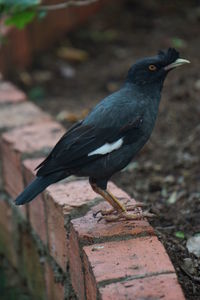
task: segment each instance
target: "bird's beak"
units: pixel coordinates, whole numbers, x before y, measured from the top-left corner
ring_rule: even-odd
[[[170,64],[164,67],[164,70],[167,71],[171,70],[172,69],[180,66],[187,63],[190,63],[190,61],[185,59],[179,58],[177,60]]]

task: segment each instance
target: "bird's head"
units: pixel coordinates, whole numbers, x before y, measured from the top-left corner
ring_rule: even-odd
[[[135,84],[144,85],[151,83],[158,82],[162,84],[165,78],[169,71],[177,67],[187,63],[191,63],[187,60],[179,57],[179,52],[177,51],[173,48],[170,48],[166,51],[159,51],[157,55],[152,57],[148,57],[137,61],[130,69],[128,73],[127,80],[129,82],[131,82]]]

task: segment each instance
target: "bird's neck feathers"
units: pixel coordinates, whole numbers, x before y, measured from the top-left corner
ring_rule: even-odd
[[[133,99],[133,102],[137,102],[137,105],[143,110],[151,112],[151,115],[152,121],[154,124],[157,115],[161,98],[162,85],[158,86],[159,85],[150,84],[143,86],[134,84],[129,82],[125,82],[124,87],[127,91],[128,89],[129,99]]]
[[[150,101],[152,100],[159,105],[160,100],[161,98],[161,94],[163,86],[164,80],[162,81],[156,82],[152,82],[141,84],[134,83],[126,80],[124,86],[124,87],[132,92],[134,96],[137,95],[139,99],[145,100],[146,99]]]
[[[161,92],[162,90],[165,78],[164,77],[160,78],[159,79],[154,81],[142,80],[141,79],[137,80],[131,80],[131,79],[128,75],[125,81],[125,85],[126,85],[138,90],[148,91],[148,92],[152,90],[157,90]]]

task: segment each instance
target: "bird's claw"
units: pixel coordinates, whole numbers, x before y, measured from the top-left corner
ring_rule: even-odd
[[[125,212],[121,212],[116,215],[103,215],[99,218],[98,222],[99,222],[103,219],[107,221],[108,222],[120,221],[133,220],[141,220],[145,218],[152,218],[156,217],[156,215],[151,213],[147,211],[139,213],[131,214],[126,211]]]
[[[114,215],[118,214],[118,215],[122,213],[121,211],[117,211],[116,209],[112,208],[111,209],[105,210],[99,210],[93,213],[93,216],[95,219],[100,212],[102,216],[108,216],[113,214]],[[132,205],[127,205],[126,207],[126,211],[134,211],[136,209],[141,207],[142,208],[147,207],[148,205],[144,203],[138,202]]]
[[[100,212],[101,214],[101,210],[99,210],[93,213],[93,216],[95,219]]]
[[[98,211],[93,213],[93,217],[96,218],[96,217],[100,212],[102,216],[104,216],[112,214],[116,212],[118,212],[113,208],[106,210],[98,210]]]
[[[140,220],[146,218],[152,218],[156,216],[156,215],[151,213],[147,211],[143,212],[140,210],[137,209],[142,208],[149,206],[147,204],[139,202],[136,203],[131,205],[126,205],[125,210],[125,211],[114,209],[116,208],[112,208],[107,210],[98,210],[97,212],[93,213],[93,216],[96,218],[99,213],[101,213],[101,217],[99,218],[97,222],[99,222],[103,219],[107,221],[108,222],[112,222],[122,220]],[[128,213],[131,211],[135,211],[136,209],[136,212],[134,213]]]

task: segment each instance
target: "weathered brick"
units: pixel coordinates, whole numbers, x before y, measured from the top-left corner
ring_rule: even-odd
[[[28,102],[21,103],[14,105],[3,105],[0,110],[0,131],[3,131],[35,123],[49,121],[50,117],[39,109],[39,108],[32,103],[27,101]]]
[[[154,231],[153,229],[146,220],[125,221],[121,222],[109,222],[109,223],[104,220],[99,221],[100,214],[95,219],[93,214],[101,209],[107,209],[111,207],[106,203],[104,202],[92,207],[88,213],[82,217],[72,220],[71,223],[79,239],[82,244],[90,244],[107,239],[116,237],[117,238],[122,238],[126,236],[134,236],[134,237],[142,235],[154,235]],[[128,200],[128,204],[132,204],[136,202],[132,199]]]
[[[114,300],[118,299],[123,300],[129,300],[154,299],[159,300],[157,299],[168,300],[184,300],[185,298],[182,291],[180,286],[177,280],[176,274],[163,274],[161,275],[144,278],[130,280],[117,283],[108,284],[104,287],[100,288],[100,299],[105,300]]]
[[[51,266],[48,262],[45,262],[45,279],[46,285],[47,299],[50,300],[64,300],[64,285],[60,282],[56,281],[55,276],[53,270]]]
[[[2,136],[2,141],[1,145],[2,151],[2,160],[4,183],[5,189],[11,196],[15,198],[22,190],[24,186],[22,171],[22,167],[21,162],[24,157],[29,156],[37,155],[47,153],[49,149],[53,147],[63,132],[62,127],[58,123],[54,122],[39,122],[41,123],[34,124],[20,128],[15,129],[5,133]]]
[[[19,152],[14,150],[12,146],[13,145],[6,142],[4,140],[1,145],[2,159],[2,165],[4,184],[4,188],[11,196],[15,197],[18,193],[22,191],[24,186],[23,181],[22,174],[21,161],[20,159],[21,157]]]
[[[48,238],[47,233],[46,214],[45,201],[43,198],[42,194],[41,194],[36,197],[36,199],[28,204],[29,216],[29,220],[31,225],[34,230],[38,235],[45,245],[47,245]],[[43,160],[43,158],[39,158],[37,159],[28,159],[23,162],[25,183],[28,184],[32,181],[36,172],[34,170],[39,163]],[[26,206],[19,206],[19,208],[24,207]]]
[[[112,280],[118,280],[141,276],[145,277],[153,274],[157,274],[169,272],[174,272],[174,269],[164,248],[156,237],[143,237],[139,238],[121,241],[98,244],[91,246],[84,246],[84,264],[86,272],[85,280],[86,284],[87,299],[96,299],[98,284],[104,282]]]
[[[69,213],[73,209],[79,208],[80,207],[86,204],[89,204],[89,201],[97,197],[98,197],[96,193],[94,193],[88,181],[89,180],[75,180],[73,181],[65,182],[61,182],[51,186],[48,189],[48,193],[60,207],[62,207],[63,211],[65,214]]]
[[[67,246],[68,242],[67,237],[67,233],[65,227],[65,217],[70,215],[76,208],[77,211],[87,204],[88,202],[96,197],[96,194],[94,193],[89,185],[88,181],[85,180],[75,181],[63,183],[58,183],[47,188],[47,192],[45,194],[46,203],[47,207],[47,217],[48,229],[49,241],[50,253],[65,272],[68,259],[68,253]]]
[[[81,258],[81,252],[79,249],[79,241],[77,236],[72,227],[71,229],[69,241],[69,256],[70,270],[70,274],[72,285],[74,289],[79,300],[84,300],[85,298],[85,290],[84,279],[83,266]]]
[[[10,103],[11,104],[20,103],[26,100],[26,95],[20,90],[15,86],[9,82],[1,81],[0,82],[0,104]]]
[[[41,121],[42,120],[45,122],[50,120],[50,117],[44,113],[37,107],[33,104],[28,102],[22,103],[25,99],[24,93],[20,91],[11,84],[6,82],[0,83],[0,104],[2,103],[0,111],[0,132],[5,131],[28,124],[32,124],[32,123]],[[12,159],[10,162],[10,156],[16,161],[18,160],[18,153],[14,151],[5,145],[4,154],[5,154],[7,169],[9,171],[13,169]],[[12,183],[11,190],[15,184],[19,184],[19,189],[20,191],[23,187],[22,181],[17,182],[19,177],[15,176],[15,173],[11,172],[10,173]],[[19,211],[23,214],[21,215],[26,218],[27,214],[27,207],[21,206],[23,207],[19,207]],[[0,163],[0,187],[1,185],[3,188],[2,177],[3,179],[1,161]],[[20,173],[20,165],[21,164],[17,165],[17,169]],[[10,105],[12,103],[20,103],[18,104],[14,104]],[[4,105],[8,103],[9,105]]]
[[[63,133],[63,129],[59,123],[52,121],[45,122],[41,118],[40,122],[19,128],[13,130],[3,134],[3,139],[7,142],[11,144],[15,150],[25,154],[31,154],[35,152],[39,152],[43,151],[48,153],[50,148],[56,143]]]
[[[48,228],[49,244],[49,250],[50,254],[62,268],[64,272],[66,271],[67,261],[68,260],[67,255],[67,233],[65,229],[64,216],[62,210],[62,209],[59,205],[54,202],[53,198],[51,198],[47,196],[46,198],[47,208],[47,224]]]
[[[104,200],[103,202],[93,207],[89,210],[87,214],[82,217],[71,220],[70,239],[69,245],[70,271],[71,276],[72,284],[77,294],[80,299],[84,299],[84,284],[81,258],[80,260],[81,252],[80,245],[92,244],[101,241],[112,239],[123,239],[126,237],[142,235],[153,235],[154,233],[153,229],[146,220],[141,220],[137,221],[115,222],[108,223],[102,220],[103,221],[98,222],[99,217],[94,218],[93,213],[94,213],[101,209],[107,209],[111,207]],[[110,182],[108,186],[109,190],[118,197],[124,198],[120,200],[129,204],[133,204],[136,202],[129,197],[126,193]],[[80,277],[77,281],[77,276]]]

